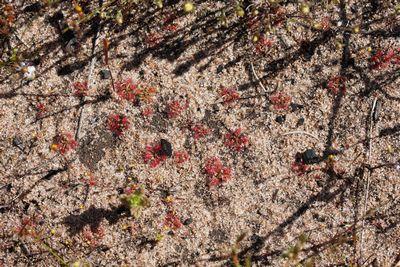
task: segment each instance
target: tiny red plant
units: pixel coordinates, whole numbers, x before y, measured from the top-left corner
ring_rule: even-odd
[[[227,104],[237,100],[240,97],[238,91],[234,89],[230,88],[226,88],[222,87],[219,93],[222,98],[224,104]]]
[[[164,220],[164,225],[169,228],[175,230],[176,230],[182,227],[183,225],[181,221],[177,215],[174,212],[170,211],[169,211],[165,217]]]
[[[343,94],[345,94],[346,90],[345,78],[341,76],[334,76],[330,78],[327,85],[328,90],[334,95],[336,95],[340,92]]]
[[[61,154],[64,154],[76,148],[78,144],[74,139],[72,134],[70,133],[64,133],[60,134],[55,137],[51,146],[51,150],[56,151],[57,151]]]
[[[108,127],[110,131],[118,137],[122,135],[124,131],[128,129],[130,125],[130,123],[127,118],[126,116],[119,114],[112,114],[114,115],[110,115],[108,119]]]
[[[206,136],[210,133],[210,129],[205,126],[201,124],[196,124],[190,127],[193,132],[193,136],[195,140],[197,140]]]
[[[301,162],[296,161],[291,164],[291,170],[294,172],[299,176],[301,176],[305,174],[305,173],[309,171],[309,166],[302,162]]]
[[[248,144],[249,142],[248,137],[241,132],[242,130],[239,128],[235,130],[227,133],[226,135],[225,133],[225,143],[224,141],[225,146],[231,149],[236,151],[240,151],[244,149]]]
[[[88,185],[91,186],[95,186],[97,183],[95,177],[92,173],[85,173],[85,174],[82,180]]]
[[[20,226],[16,227],[15,232],[20,236],[28,236],[35,237],[37,234],[35,229],[36,225],[36,218],[32,216],[33,217],[24,216],[21,220]]]
[[[160,33],[152,32],[147,35],[145,39],[146,44],[150,47],[154,47],[158,45],[162,40],[163,38],[161,34]]]
[[[158,166],[159,164],[167,159],[167,156],[162,153],[162,148],[161,143],[156,143],[158,144],[151,145],[147,145],[145,149],[145,151],[143,157],[145,163],[150,165],[151,168],[154,168]]]
[[[273,45],[273,41],[264,37],[260,37],[258,41],[255,44],[255,49],[257,54],[260,54],[268,50]]]
[[[167,114],[168,118],[172,119],[178,117],[183,111],[187,109],[189,105],[188,101],[183,102],[183,103],[177,100],[174,100],[167,104]]]
[[[14,24],[16,17],[15,11],[12,5],[8,4],[3,4],[3,2],[2,1],[3,8],[2,6],[2,10],[0,10],[0,36],[5,35],[3,36],[7,36],[11,31],[13,23]]]
[[[75,90],[74,95],[80,97],[86,96],[87,95],[88,87],[88,83],[86,82],[76,82],[72,84]]]
[[[219,158],[215,157],[207,160],[204,169],[208,179],[209,186],[217,186],[231,179],[232,172],[230,168],[224,166]]]
[[[126,79],[126,80],[122,82],[118,82],[114,85],[116,92],[120,98],[133,102],[135,102],[136,101],[138,96],[140,96],[142,92],[141,91],[136,84],[133,83],[132,79]]]
[[[151,107],[146,107],[142,110],[141,114],[146,117],[151,117],[154,113],[154,109]]]
[[[175,152],[174,153],[174,160],[176,164],[181,164],[185,162],[189,159],[189,154],[185,151],[177,151]]]
[[[290,104],[292,100],[291,96],[283,92],[276,92],[269,97],[270,102],[272,103],[273,109],[278,110],[288,110],[290,106]]]
[[[42,118],[46,112],[47,111],[46,107],[43,103],[39,103],[36,105],[37,113],[36,117],[38,118]]]
[[[399,64],[400,62],[400,49],[397,49],[397,53],[393,50],[389,49],[391,50],[385,51],[379,50],[372,56],[370,60],[371,64],[371,69],[376,70],[383,69],[387,68],[390,64]]]
[[[157,92],[157,89],[153,87],[149,87],[139,90],[139,95],[138,95],[140,100],[146,102],[146,103],[150,103],[153,102],[153,98]]]
[[[100,225],[97,227],[92,227],[88,225],[86,225],[83,230],[82,233],[83,237],[86,241],[91,247],[95,247],[98,246],[99,242],[100,241],[104,238],[105,232],[104,226]]]

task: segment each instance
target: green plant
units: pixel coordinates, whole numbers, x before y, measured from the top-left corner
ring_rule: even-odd
[[[142,210],[150,205],[150,203],[149,199],[145,196],[142,188],[137,188],[137,189],[133,191],[133,192],[122,197],[121,200],[122,204],[130,211],[131,215],[135,218],[139,218]]]

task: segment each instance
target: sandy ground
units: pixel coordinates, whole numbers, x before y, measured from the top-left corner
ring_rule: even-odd
[[[290,29],[278,23],[267,37],[274,43],[258,52],[251,40],[254,33],[248,25],[250,10],[242,20],[232,14],[232,6],[218,1],[198,1],[195,13],[184,14],[180,11],[182,3],[174,0],[161,11],[152,7],[134,7],[121,26],[104,18],[96,30],[95,21],[83,22],[76,35],[77,49],[68,47],[51,19],[62,9],[70,20],[78,18],[68,0],[50,7],[43,7],[38,11],[20,12],[9,44],[19,49],[20,61],[36,66],[36,78],[28,82],[14,65],[2,66],[0,74],[0,223],[1,235],[0,266],[54,266],[79,262],[100,266],[223,266],[233,264],[232,249],[236,250],[242,265],[247,257],[253,266],[292,266],[299,264],[314,266],[397,266],[400,260],[399,123],[400,109],[399,66],[392,62],[382,69],[372,70],[370,60],[373,52],[399,49],[399,16],[394,13],[394,1],[350,1],[328,9],[315,6],[312,10],[312,21],[320,21],[328,15],[331,19],[329,29],[316,30],[302,22],[293,22]],[[174,152],[186,152],[190,158],[182,164],[176,163],[176,156],[168,157],[153,169],[142,159],[148,145],[158,143],[161,138],[169,141]],[[133,103],[118,96],[113,84],[129,78],[143,88],[153,87],[158,91],[150,102]],[[137,219],[120,209],[120,197],[131,187],[141,187],[150,202]],[[206,160],[217,157],[232,171],[231,179],[217,186],[210,186],[205,170]],[[130,121],[130,127],[118,138],[107,127],[110,114],[122,114]],[[60,133],[71,133],[78,146],[63,155],[51,147]],[[226,134],[239,128],[249,140],[244,148],[237,152],[226,146]],[[318,162],[305,165],[306,173],[297,173],[293,167],[297,156],[308,149],[314,149]],[[291,105],[285,110],[278,110],[270,98],[278,91],[291,96]],[[333,94],[323,85],[336,76],[344,77],[347,90]],[[239,98],[226,104],[220,94],[222,87],[237,90]],[[175,100],[185,107],[176,118],[168,118],[168,104]],[[73,83],[89,81],[87,97],[76,96]],[[299,13],[296,1],[282,1],[286,16]],[[197,140],[191,127],[198,123],[209,129],[209,134]],[[105,64],[102,41],[106,38],[110,41],[109,64]],[[224,27],[217,17],[221,8],[226,8],[228,26]],[[177,217],[179,227],[171,227],[165,219],[171,212]],[[15,2],[15,9],[24,10],[32,1]],[[100,70],[111,70],[112,78],[102,79]],[[255,1],[260,10],[270,10],[267,4]],[[143,116],[146,108],[152,109],[154,114]],[[235,246],[235,240],[243,234],[244,238]],[[86,10],[93,10],[97,3],[91,3]],[[272,12],[271,21],[279,16]]]

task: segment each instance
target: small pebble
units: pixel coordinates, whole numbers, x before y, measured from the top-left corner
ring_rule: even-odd
[[[14,137],[12,141],[12,144],[16,147],[23,151],[24,149],[22,140],[18,137]]]
[[[33,66],[29,66],[26,68],[26,72],[24,72],[24,78],[27,80],[31,81],[35,79],[36,75],[36,68]]]
[[[281,124],[283,124],[285,122],[286,118],[286,116],[284,115],[280,115],[276,117],[275,121]]]
[[[191,218],[186,219],[183,223],[185,225],[190,225],[193,221],[193,219]]]
[[[223,70],[223,65],[219,65],[217,68],[217,74],[221,73]]]
[[[109,79],[111,76],[111,74],[109,70],[105,69],[101,70],[100,73],[101,79]]]
[[[290,105],[292,112],[294,112],[300,109],[303,109],[304,107],[304,105],[295,103],[291,103]]]
[[[161,146],[161,152],[160,150],[161,155],[166,155],[164,156],[170,157],[172,156],[172,152],[173,152],[171,143],[167,140],[166,139],[162,139],[160,140]]]
[[[307,149],[304,153],[303,151],[302,158],[304,163],[307,164],[317,163],[319,160],[319,158],[316,153],[314,149]]]
[[[296,126],[298,127],[303,125],[305,121],[306,120],[302,117],[298,119]]]

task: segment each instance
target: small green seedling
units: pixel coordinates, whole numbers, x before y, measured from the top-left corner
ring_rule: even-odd
[[[131,215],[135,218],[139,218],[142,210],[150,205],[150,202],[148,198],[144,195],[142,187],[138,189],[137,189],[132,193],[124,196],[120,199],[125,207],[130,210]]]

